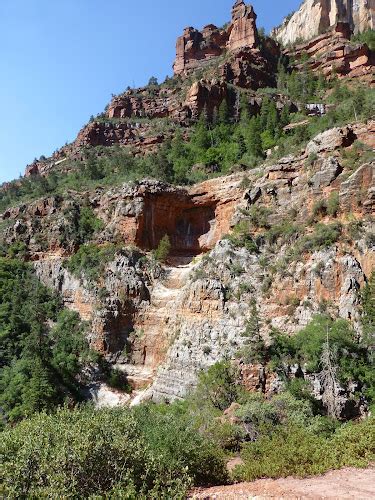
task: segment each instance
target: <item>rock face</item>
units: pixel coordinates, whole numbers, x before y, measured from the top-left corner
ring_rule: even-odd
[[[176,46],[176,59],[174,65],[174,73],[177,75],[188,73],[190,71],[198,68],[212,59],[222,55],[226,49],[233,52],[242,48],[254,49],[258,47],[259,43],[256,21],[257,17],[252,6],[246,4],[241,0],[237,0],[232,9],[232,20],[227,29],[220,30],[212,24],[205,27],[201,32],[191,27],[186,28],[182,36],[178,38]]]
[[[325,152],[331,152],[341,147],[348,147],[352,145],[357,138],[352,128],[350,127],[344,127],[342,128],[334,128],[319,134],[307,144],[306,151],[307,154],[315,154]]]
[[[355,32],[362,32],[366,30],[375,28],[375,0],[305,0],[297,12],[294,13],[289,19],[287,18],[281,26],[273,31],[273,36],[285,45],[295,43],[299,40],[309,40],[314,37],[323,33],[338,22],[344,22],[349,24],[351,29]]]
[[[374,78],[375,70],[375,52],[370,50],[366,44],[358,43],[354,44],[350,42],[352,32],[348,23],[340,22],[323,34],[316,37],[306,43],[298,44],[292,49],[285,50],[284,54],[295,61],[294,66],[297,71],[307,67],[310,71],[318,73],[323,73],[325,77],[330,77],[334,74],[340,77],[347,77],[351,78],[360,77],[364,81],[368,80],[370,84],[375,82]],[[299,60],[305,60],[301,64]],[[306,62],[306,55],[308,58]]]
[[[189,189],[183,189],[157,181],[144,181],[103,192],[86,193],[84,197],[106,226],[100,239],[104,242],[116,241],[146,250],[155,249],[165,234],[169,236],[174,254],[193,255],[212,249],[220,238],[229,232],[236,205],[241,196],[240,182],[242,177],[238,174],[228,178],[213,179],[196,185]],[[82,199],[82,194],[75,198],[72,192],[70,200],[65,200],[61,197],[55,197],[20,206],[6,211],[0,218],[9,222],[16,221],[8,230],[9,243],[22,236],[23,241],[29,246],[31,259],[37,260],[47,251],[62,256],[65,252],[61,241],[66,227],[70,225],[69,213],[79,213],[79,204]]]
[[[208,25],[201,32],[191,27],[185,28],[183,35],[177,39],[176,48],[176,58],[173,68],[176,75],[181,74],[187,71],[198,68],[202,62],[206,62],[214,57],[220,56],[226,46],[228,39],[228,35],[226,31],[220,31],[215,25]]]
[[[228,48],[232,51],[246,47],[251,48],[256,48],[259,43],[256,22],[257,17],[255,13],[252,5],[246,5],[242,0],[237,0],[232,10],[232,22],[228,30],[229,34]]]
[[[227,28],[219,29],[212,24],[207,25],[201,32],[189,26],[177,41],[177,51],[174,66],[175,77],[170,79],[163,84],[128,90],[121,95],[113,97],[105,112],[82,128],[74,142],[58,150],[51,158],[44,160],[37,160],[26,168],[25,176],[47,175],[58,166],[61,171],[69,172],[69,163],[67,159],[82,160],[82,150],[87,147],[110,147],[116,145],[129,147],[131,153],[137,156],[155,152],[161,143],[173,135],[173,124],[185,127],[195,122],[204,109],[211,118],[223,101],[227,100],[230,109],[238,108],[239,91],[234,91],[232,86],[254,90],[264,87],[276,85],[277,62],[280,55],[279,45],[268,37],[260,44],[256,23],[256,15],[252,6],[237,0],[232,10],[232,19]],[[192,82],[185,76],[200,70],[199,77]],[[249,95],[249,107],[253,107],[254,96]],[[158,126],[162,120],[169,122],[162,127]],[[255,108],[260,105],[257,101]]]
[[[262,325],[261,333],[266,341],[271,327],[291,335],[303,328],[324,308],[331,315],[349,320],[360,333],[360,307],[359,292],[375,268],[375,255],[373,244],[375,201],[375,163],[367,160],[354,171],[344,164],[341,151],[349,152],[358,138],[372,145],[374,122],[332,129],[314,138],[300,155],[286,157],[256,169],[210,180],[185,189],[154,181],[147,181],[70,196],[49,198],[7,210],[0,218],[9,225],[5,232],[7,242],[24,241],[29,247],[29,252],[38,276],[45,284],[59,292],[65,305],[90,322],[89,339],[91,345],[127,376],[134,390],[134,399],[171,400],[183,397],[195,386],[199,372],[225,357],[232,358],[245,341],[244,333],[255,301]],[[100,245],[112,242],[120,243],[123,248],[106,264],[98,282],[93,283],[84,278],[71,275],[64,264],[72,251],[61,243],[62,228],[69,223],[64,214],[77,209],[84,198],[105,226],[93,242]],[[310,238],[316,226],[308,223],[317,200],[328,200],[332,192],[338,194],[339,212],[333,219],[323,214],[321,222],[328,224],[342,222],[342,237],[334,243],[302,250],[294,259],[289,256],[301,237]],[[283,223],[297,227],[300,233],[270,241],[257,229],[253,236],[261,242],[258,252],[239,246],[225,237],[237,223],[251,221],[251,211],[270,210],[268,221],[272,229]],[[248,390],[271,393],[279,389],[280,381],[263,366],[241,366],[243,377]],[[164,270],[154,267],[148,254],[167,233],[172,243],[172,255]],[[122,402],[118,395],[109,394],[106,388],[98,387],[96,399]],[[357,235],[351,236],[351,222],[362,224]],[[305,161],[313,154],[313,163]]]

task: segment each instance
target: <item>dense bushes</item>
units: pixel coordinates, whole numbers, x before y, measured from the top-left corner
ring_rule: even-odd
[[[105,495],[123,498],[184,498],[188,487],[193,485],[222,483],[226,481],[226,473],[221,451],[201,437],[181,413],[166,408],[143,406],[134,412],[125,409],[111,410],[95,410],[89,407],[71,411],[66,409],[58,410],[56,414],[49,416],[41,414],[3,432],[0,446],[4,470],[3,494],[8,497],[23,497],[68,496],[86,498],[92,495]]]
[[[339,223],[326,224],[320,223],[314,227],[314,232],[305,236],[297,243],[297,247],[296,249],[297,253],[302,252],[314,251],[330,247],[338,241],[342,233],[342,225]]]
[[[313,432],[309,429],[302,426],[290,425],[278,428],[268,435],[264,435],[256,442],[245,445],[242,454],[245,465],[238,467],[235,473],[235,478],[239,480],[252,481],[256,479],[266,477],[273,478],[286,477],[290,475],[304,477],[323,473],[331,469],[338,469],[345,466],[366,467],[375,459],[375,419],[372,418],[357,425],[348,424],[338,429],[336,433],[327,438],[322,434]]]
[[[352,42],[356,43],[358,42],[367,44],[369,48],[373,51],[375,51],[375,30],[371,29],[368,30],[357,34],[352,37]]]
[[[270,356],[274,367],[281,373],[285,373],[285,369],[288,365],[297,364],[305,369],[307,373],[321,373],[324,369],[325,362],[324,358],[325,350],[329,350],[331,364],[337,378],[336,383],[347,387],[350,382],[358,383],[357,398],[362,392],[371,403],[374,399],[375,369],[371,359],[371,345],[364,340],[358,340],[350,324],[342,319],[335,321],[325,316],[316,316],[309,325],[291,338],[281,335],[276,335],[270,348]]]
[[[102,221],[95,216],[95,214],[91,208],[87,206],[80,206],[76,204],[69,209],[65,210],[64,214],[65,222],[61,230],[60,243],[65,246],[69,245],[75,247],[81,245],[90,240],[95,233],[103,229],[104,225]]]
[[[224,361],[213,366],[200,376],[198,388],[186,401],[169,404],[146,404],[130,409],[95,410],[90,405],[72,410],[60,409],[53,415],[39,414],[1,432],[0,451],[3,461],[3,495],[11,497],[71,496],[78,497],[103,496],[125,498],[184,498],[188,489],[195,485],[224,484],[229,480],[225,465],[226,453],[240,450],[244,465],[237,467],[233,475],[236,480],[251,480],[261,477],[277,477],[291,475],[305,476],[344,466],[366,466],[375,459],[375,429],[373,417],[358,424],[341,425],[333,420],[316,414],[315,409],[308,398],[293,396],[289,391],[266,399],[263,394],[247,394],[239,383],[239,372],[230,362]],[[305,351],[316,353],[313,339]],[[232,405],[231,412],[224,416],[222,412]]]
[[[82,245],[79,249],[65,264],[66,269],[79,279],[85,278],[90,282],[94,283],[98,280],[102,273],[106,264],[114,258],[117,248],[113,245],[106,245],[101,247],[93,244],[89,244],[85,245]]]
[[[1,340],[0,365],[0,406],[7,420],[13,421],[32,414],[37,411],[54,408],[68,398],[75,400],[80,399],[79,386],[76,377],[89,353],[83,334],[83,326],[80,322],[77,314],[71,312],[63,311],[56,297],[40,284],[28,266],[20,261],[0,258],[0,336]]]

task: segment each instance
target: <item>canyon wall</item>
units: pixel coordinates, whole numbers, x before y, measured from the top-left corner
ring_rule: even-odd
[[[312,72],[323,74],[326,78],[330,78],[334,76],[341,78],[360,78],[362,82],[366,82],[371,85],[375,84],[375,74],[374,70],[375,62],[375,52],[370,50],[366,44],[358,43],[350,43],[351,33],[351,29],[349,23],[339,22],[331,29],[329,29],[323,34],[313,38],[307,42],[298,44],[291,49],[284,50],[284,54],[293,60],[293,66],[298,71],[308,68]]]
[[[125,373],[133,389],[132,399],[171,400],[184,397],[196,383],[199,372],[225,357],[233,358],[245,341],[245,330],[255,303],[261,320],[261,332],[266,342],[273,327],[291,336],[308,324],[315,315],[324,312],[350,321],[360,335],[360,302],[359,293],[375,268],[374,234],[375,194],[375,164],[373,160],[362,162],[354,168],[344,160],[358,140],[367,148],[374,148],[375,122],[331,129],[316,136],[301,152],[251,170],[211,180],[183,189],[156,181],[143,181],[109,189],[99,188],[93,192],[70,194],[68,199],[54,197],[8,209],[0,218],[7,223],[6,236],[8,243],[23,241],[28,245],[31,259],[42,282],[59,292],[65,305],[90,322],[89,339],[91,346],[104,355],[109,362]],[[61,243],[66,214],[77,206],[83,198],[103,223],[103,228],[95,238],[96,245],[121,244],[112,261],[107,263],[97,282],[89,281],[84,274],[74,277],[64,265],[73,251]],[[236,225],[249,223],[253,209],[257,213],[266,210],[270,229],[285,224],[296,228],[287,239],[265,240],[258,228],[254,230],[253,239],[259,238],[259,249],[236,244]],[[311,241],[316,230],[315,219],[309,223],[318,200],[328,200],[333,193],[339,198],[338,213],[332,217],[325,213],[318,216],[321,223],[340,227],[337,241],[307,247],[294,256],[292,252],[299,241]],[[254,390],[277,391],[280,383],[262,367],[252,366],[244,369]],[[167,233],[172,243],[171,255],[165,267],[155,266],[150,252]]]
[[[355,33],[364,31],[368,29],[375,29],[375,0],[305,0],[299,9],[289,19],[287,18],[281,26],[272,31],[273,36],[285,45],[293,44],[299,41],[308,40],[323,33],[338,22],[344,22],[349,23],[350,27]]]

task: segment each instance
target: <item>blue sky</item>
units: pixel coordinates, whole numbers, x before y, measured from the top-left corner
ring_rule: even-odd
[[[129,85],[139,86],[146,83],[152,74],[161,80],[172,73],[176,37],[189,25],[199,28],[208,23],[221,25],[230,19],[230,10],[234,0],[59,0],[0,0],[0,106],[2,117],[0,140],[0,182],[16,178],[33,159],[43,154],[47,156],[66,142],[72,140],[91,115],[101,112],[113,94],[121,92]],[[258,16],[258,26],[264,26],[267,30],[280,23],[283,17],[299,6],[301,0],[252,0]]]

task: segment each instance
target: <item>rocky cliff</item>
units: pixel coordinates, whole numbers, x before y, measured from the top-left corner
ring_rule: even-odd
[[[266,361],[246,364],[235,358],[245,342],[246,327],[257,312],[262,341],[268,345],[275,330],[289,337],[302,330],[319,312],[347,320],[361,337],[361,293],[375,267],[375,171],[374,154],[375,122],[369,118],[371,103],[360,82],[373,83],[374,53],[364,44],[351,44],[351,27],[359,27],[357,9],[347,23],[337,3],[305,2],[296,18],[318,37],[283,52],[277,43],[258,34],[254,8],[239,0],[233,5],[231,23],[221,30],[210,24],[200,31],[188,27],[178,40],[174,77],[160,85],[152,84],[114,96],[103,114],[87,123],[73,143],[63,147],[50,158],[38,160],[27,168],[26,177],[4,187],[3,193],[20,192],[20,202],[10,203],[0,216],[0,254],[19,255],[31,262],[40,281],[57,292],[66,307],[75,311],[88,323],[87,337],[92,348],[127,377],[133,391],[130,396],[113,392],[93,375],[91,391],[99,404],[183,398],[196,384],[200,371],[227,357],[238,364],[248,390],[277,393],[283,382]],[[163,180],[187,166],[189,175],[183,187]],[[167,235],[170,245],[168,259],[160,264],[154,252]],[[141,165],[142,178],[130,169],[139,158],[152,160]],[[108,150],[118,155],[109,167],[103,160]],[[351,89],[342,88],[340,81],[328,82],[336,77],[350,81]],[[159,164],[153,179],[148,178],[154,162]],[[316,92],[306,97],[308,83]],[[347,107],[337,101],[346,95]],[[230,163],[222,163],[229,150]],[[319,394],[319,380],[312,381]],[[311,116],[316,108],[323,116]],[[352,91],[357,100],[349,100]]]
[[[286,18],[281,26],[273,31],[273,36],[285,45],[293,44],[299,41],[307,41],[316,36],[322,34],[332,27],[338,22],[344,22],[349,24],[351,29],[356,33],[371,29],[375,29],[375,0],[305,0],[299,9],[290,17]]]
[[[132,155],[139,156],[155,153],[160,146],[172,138],[177,127],[191,128],[203,111],[211,121],[223,102],[227,103],[230,112],[235,120],[239,120],[240,104],[246,101],[251,115],[258,112],[262,102],[261,94],[256,92],[265,87],[275,87],[277,83],[278,62],[285,57],[290,61],[289,70],[306,68],[329,77],[333,75],[348,79],[355,77],[368,83],[373,84],[375,54],[366,44],[349,42],[353,31],[357,25],[358,11],[366,22],[361,23],[361,29],[370,25],[373,14],[371,3],[362,2],[352,9],[355,14],[349,18],[343,14],[347,7],[329,7],[323,2],[305,2],[296,16],[302,28],[310,30],[306,37],[299,34],[293,40],[309,39],[309,43],[302,43],[282,52],[281,46],[270,37],[259,36],[256,23],[257,17],[252,6],[240,0],[233,5],[230,23],[222,30],[210,23],[200,31],[191,27],[186,28],[177,41],[173,77],[168,79],[162,84],[127,90],[120,95],[114,96],[104,112],[82,128],[75,141],[56,151],[51,158],[36,161],[26,168],[26,176],[49,175],[53,170],[69,172],[71,161],[83,160],[83,151],[89,148],[120,146],[130,151]],[[281,94],[277,97],[279,109],[285,105],[285,98]],[[290,109],[301,108],[300,103],[288,102]],[[283,32],[276,32],[276,38],[285,42]],[[325,27],[314,28],[315,23]]]
[[[242,48],[255,49],[259,48],[259,41],[256,23],[256,15],[252,6],[246,4],[241,0],[237,0],[232,9],[232,19],[227,28],[222,30],[212,24],[205,26],[201,32],[191,27],[185,28],[183,35],[178,38],[176,46],[176,59],[174,65],[174,71],[177,75],[185,73],[200,67],[212,59],[222,55],[227,51],[232,52]]]
[[[84,197],[104,224],[95,241],[101,246],[116,241],[128,249],[118,251],[106,265],[98,281],[94,282],[83,275],[73,276],[65,267],[70,252],[61,241],[61,231],[65,224],[63,214],[83,196],[78,194],[76,201],[53,198],[7,210],[1,217],[7,222],[6,237],[8,243],[23,241],[27,245],[37,273],[42,282],[58,291],[67,307],[76,311],[91,324],[89,338],[91,345],[127,376],[134,390],[133,401],[183,398],[196,383],[199,372],[225,357],[232,358],[244,342],[244,332],[255,303],[262,322],[262,334],[266,340],[272,327],[291,335],[307,325],[314,315],[323,310],[352,322],[359,333],[361,328],[359,293],[374,269],[375,255],[373,244],[375,203],[375,162],[364,163],[353,172],[344,160],[346,151],[351,151],[356,140],[374,149],[374,122],[328,130],[315,137],[299,155],[286,157],[251,171],[211,180],[186,189],[151,181],[88,193]],[[280,381],[263,366],[244,367],[247,383],[254,390],[277,391]],[[170,260],[164,270],[156,268],[147,256],[165,234],[169,235],[172,244]],[[329,200],[334,195],[338,197],[338,209],[333,215],[316,208],[316,200]],[[239,244],[239,228],[248,227],[254,243],[250,246]],[[329,233],[318,234],[315,225],[318,219]],[[255,217],[266,217],[263,222],[253,222]]]
[[[285,50],[284,54],[292,59],[294,68],[299,71],[306,68],[315,73],[322,74],[326,77],[359,78],[363,81],[367,81],[371,84],[374,84],[375,74],[374,70],[375,62],[375,54],[366,44],[356,43],[350,43],[350,40],[352,32],[349,23],[339,22],[334,27],[329,29],[323,34],[313,38],[308,42],[295,45],[292,49]]]

